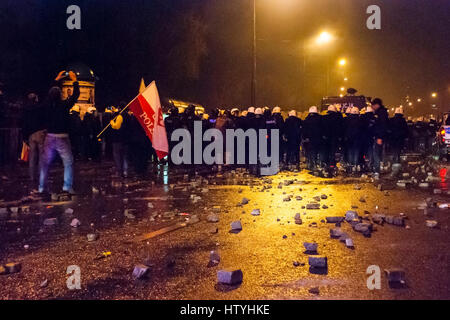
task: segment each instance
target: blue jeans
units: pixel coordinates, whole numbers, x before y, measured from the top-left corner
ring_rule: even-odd
[[[47,191],[48,170],[57,153],[59,154],[63,162],[64,168],[64,180],[63,191],[71,191],[73,183],[73,158],[70,141],[69,137],[61,137],[48,134],[45,139],[43,155],[41,164],[40,175],[40,179],[39,192]]]

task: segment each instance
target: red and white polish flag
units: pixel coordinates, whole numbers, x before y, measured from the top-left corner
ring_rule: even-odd
[[[145,131],[147,136],[148,136],[157,155],[160,160],[168,155],[168,143],[159,96],[155,81],[154,81],[131,102],[129,106],[135,116]]]

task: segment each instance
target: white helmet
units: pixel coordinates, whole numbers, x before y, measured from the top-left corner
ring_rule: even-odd
[[[318,110],[316,106],[311,106],[309,109],[309,113],[318,113]]]
[[[350,114],[359,115],[360,111],[359,113],[359,108],[357,107],[352,107],[350,112],[352,113]]]
[[[403,114],[403,108],[401,107],[399,107],[395,109],[395,114]]]
[[[255,108],[253,107],[249,107],[248,109],[248,113],[255,113]]]

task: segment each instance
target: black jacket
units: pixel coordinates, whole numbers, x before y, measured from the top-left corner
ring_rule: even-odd
[[[296,145],[301,143],[302,123],[301,119],[295,116],[289,116],[284,123],[284,134],[289,145]]]
[[[398,114],[397,114],[392,118],[390,120],[390,128],[391,134],[389,138],[390,138],[390,143],[392,144],[399,145],[403,145],[404,141],[408,136],[408,126],[406,121],[403,116],[404,115]]]
[[[322,141],[322,116],[316,113],[310,113],[303,122],[303,134],[304,138],[309,139],[311,143],[316,144],[316,145],[321,143]]]
[[[23,137],[27,140],[31,134],[41,130],[45,129],[45,125],[43,117],[43,111],[41,106],[35,103],[32,103],[25,106],[23,115],[22,124],[22,133]]]
[[[374,113],[376,119],[374,129],[374,133],[375,139],[384,139],[386,138],[389,122],[388,114],[387,110],[384,106],[380,106]]]
[[[44,112],[45,126],[48,133],[61,134],[65,133],[68,134],[70,129],[70,118],[69,111],[77,101],[80,94],[79,86],[78,82],[73,82],[73,94],[68,99],[55,102],[51,102],[48,100],[45,102],[43,107],[45,111]]]

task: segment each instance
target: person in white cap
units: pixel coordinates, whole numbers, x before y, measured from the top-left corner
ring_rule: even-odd
[[[346,154],[346,159],[348,163],[348,169],[353,172],[356,172],[356,169],[359,162],[359,155],[361,143],[361,138],[362,128],[359,113],[359,107],[352,107],[349,114],[345,120],[345,131],[344,142]]]
[[[373,163],[373,154],[374,132],[374,127],[376,119],[375,120],[374,111],[371,106],[367,106],[366,111],[361,117],[361,162],[365,167],[365,169],[371,171]]]
[[[277,106],[273,108],[272,115],[270,116],[271,120],[275,121],[275,129],[279,129],[279,159],[281,164],[287,163],[286,162],[286,157],[287,149],[286,140],[283,133],[284,133],[285,127],[284,129],[285,123],[285,122],[281,113],[281,107]]]
[[[390,143],[391,150],[393,155],[393,164],[400,164],[400,155],[405,145],[405,141],[408,136],[408,126],[406,121],[403,115],[403,109],[400,107],[395,109],[395,113],[394,117],[390,118],[389,121],[390,134],[388,139]]]
[[[298,166],[300,161],[300,152],[302,121],[297,117],[297,113],[294,109],[289,112],[289,116],[286,120],[284,124],[284,134],[286,141],[286,151],[287,155],[286,159],[286,163],[291,166]]]
[[[309,113],[303,122],[303,143],[307,160],[307,166],[308,170],[314,170],[320,165],[319,154],[322,147],[322,116],[318,114],[318,110],[316,106],[311,106],[309,109]]]
[[[342,138],[343,130],[343,118],[341,113],[336,111],[336,107],[334,105],[330,105],[328,108],[327,114],[323,116],[322,123],[322,127],[323,147],[321,155],[322,160],[325,164],[327,168],[332,168],[336,166],[336,153],[340,142]]]

